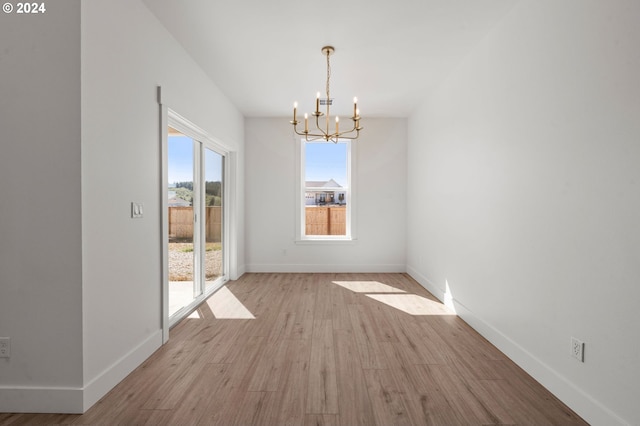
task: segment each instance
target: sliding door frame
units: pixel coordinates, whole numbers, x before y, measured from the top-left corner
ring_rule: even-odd
[[[236,270],[231,264],[237,260],[232,259],[230,230],[232,229],[231,218],[231,209],[234,202],[232,188],[236,187],[232,177],[232,170],[235,170],[235,153],[222,143],[188,120],[161,103],[160,131],[161,143],[161,227],[162,241],[161,245],[162,267],[162,297],[161,320],[163,335],[163,344],[169,340],[169,329],[182,319],[194,308],[221,287],[229,280],[231,269]],[[181,309],[172,319],[169,315],[169,296],[168,243],[169,234],[168,223],[168,201],[166,191],[168,184],[168,126],[170,126],[194,140],[194,147],[201,147],[194,151],[194,213],[198,216],[194,228],[194,244],[200,245],[201,249],[193,249],[200,256],[194,256],[194,283],[199,282],[202,292],[189,306],[189,309]],[[205,187],[204,154],[207,147],[223,157],[222,196],[222,274],[209,289],[206,288],[205,275],[203,270],[205,231],[205,209],[204,202]]]

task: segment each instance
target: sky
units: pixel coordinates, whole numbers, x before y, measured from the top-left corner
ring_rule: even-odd
[[[346,174],[347,170],[347,144],[343,143],[333,144],[335,143],[307,143],[305,149],[306,164],[305,169],[305,181],[326,181],[333,179],[342,186],[346,186],[347,182],[347,178]]]
[[[193,182],[193,159],[194,155],[192,139],[186,136],[172,136],[168,138],[168,182],[170,185],[177,182]],[[222,156],[206,148],[205,153],[205,181],[222,181]]]
[[[305,150],[306,165],[305,170],[305,181],[326,181],[333,179],[343,187],[347,184],[346,168],[347,158],[347,144],[343,143],[307,143]],[[168,181],[170,185],[177,182],[193,182],[193,159],[194,153],[192,139],[186,136],[170,136],[168,140]],[[205,181],[221,181],[222,171],[222,156],[208,149],[205,152]]]

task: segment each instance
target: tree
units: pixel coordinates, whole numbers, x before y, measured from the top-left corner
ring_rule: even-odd
[[[207,195],[211,195],[220,197],[221,196],[221,192],[222,186],[220,181],[209,181],[205,183],[205,191]]]
[[[184,200],[190,203],[192,203],[193,198],[193,194],[192,190],[189,189],[184,187],[176,187],[175,191],[176,195],[176,197]]]
[[[186,181],[182,182],[179,182],[175,183],[175,187],[178,188],[185,188],[191,191],[193,191],[193,182],[191,181]]]

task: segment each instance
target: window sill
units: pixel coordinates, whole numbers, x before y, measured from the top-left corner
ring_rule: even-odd
[[[329,238],[307,237],[309,238],[297,239],[295,240],[295,244],[304,245],[349,245],[357,243],[357,239],[348,237],[338,238]]]

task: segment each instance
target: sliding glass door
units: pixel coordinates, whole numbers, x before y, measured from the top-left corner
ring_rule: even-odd
[[[225,153],[205,138],[190,135],[188,126],[177,130],[169,120],[166,154],[167,180],[166,184],[167,208],[166,216],[168,233],[166,242],[168,283],[168,314],[172,324],[194,309],[197,305],[226,281],[224,224],[225,220],[224,207],[224,195]]]

